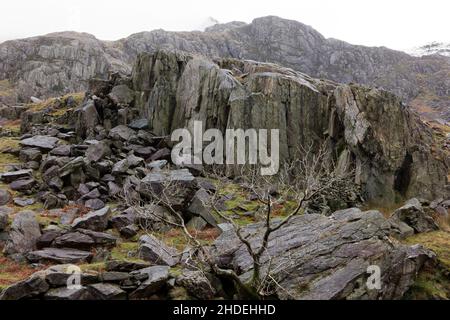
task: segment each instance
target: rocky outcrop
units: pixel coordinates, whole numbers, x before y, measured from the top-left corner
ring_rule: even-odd
[[[60,95],[64,93],[85,91],[86,87],[86,81],[94,76],[107,75],[109,71],[118,70],[125,72],[129,71],[128,63],[123,60],[121,52],[115,49],[113,45],[100,41],[91,35],[71,32],[49,34],[45,36],[5,42],[0,45],[0,80],[7,79],[14,84],[13,92],[21,102],[29,102],[31,96],[46,97]]]
[[[270,237],[267,251],[262,258],[262,278],[268,273],[276,282],[273,293],[281,299],[327,300],[332,299],[400,299],[413,283],[417,273],[427,263],[434,265],[435,254],[419,245],[410,247],[390,242],[388,238],[390,231],[390,223],[377,211],[362,212],[358,209],[349,209],[334,213],[330,218],[320,215],[306,215],[293,218],[289,224],[274,232]],[[220,266],[234,269],[243,281],[248,281],[252,275],[252,260],[245,246],[237,237],[232,228],[226,230],[215,242],[213,249],[216,260]],[[256,251],[261,244],[263,231],[261,223],[245,227],[242,233]],[[380,285],[377,290],[370,286],[371,269],[375,266],[380,269]]]
[[[434,155],[431,149],[433,139],[432,132],[395,96],[385,91],[354,85],[343,85],[315,79],[292,70],[271,64],[229,59],[211,61],[203,57],[160,51],[154,54],[143,54],[139,56],[133,70],[133,88],[136,92],[134,107],[149,120],[149,128],[157,135],[166,135],[179,128],[193,128],[193,121],[203,121],[204,129],[217,128],[224,132],[226,128],[280,129],[280,151],[281,161],[294,158],[300,147],[327,143],[331,152],[343,168],[354,168],[356,172],[355,182],[362,187],[367,199],[382,199],[393,201],[397,195],[409,197],[418,196],[432,198],[448,193],[445,189],[447,171],[444,161],[440,161],[445,155]]]

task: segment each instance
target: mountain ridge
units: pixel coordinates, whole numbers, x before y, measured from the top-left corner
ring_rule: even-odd
[[[450,99],[449,95],[450,81],[450,60],[440,56],[413,57],[403,52],[381,47],[369,47],[351,44],[341,40],[326,38],[312,27],[296,21],[284,19],[274,16],[255,18],[250,24],[235,22],[212,26],[204,31],[174,32],[158,30],[140,32],[116,41],[102,41],[89,34],[65,32],[17,40],[11,40],[0,44],[0,80],[9,80],[14,88],[16,96],[9,100],[0,94],[0,102],[11,104],[15,102],[26,102],[30,96],[48,97],[66,93],[85,90],[88,78],[97,77],[105,78],[110,71],[129,73],[133,62],[137,55],[142,52],[154,52],[159,49],[176,50],[204,55],[211,58],[216,57],[235,58],[277,63],[317,78],[329,79],[341,83],[358,83],[388,90],[398,95],[419,110],[434,117],[450,120]]]

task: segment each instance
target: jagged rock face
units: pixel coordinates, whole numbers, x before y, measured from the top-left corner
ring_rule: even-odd
[[[95,76],[104,76],[111,70],[129,71],[127,63],[121,61],[121,54],[114,49],[110,44],[98,40],[91,35],[67,32],[46,35],[46,36],[6,42],[0,46],[0,78],[9,80],[15,84],[15,91],[17,92],[19,101],[29,102],[30,96],[48,97],[70,92],[77,92],[85,90],[87,80]]]
[[[324,78],[343,83],[354,82],[385,88],[420,107],[424,104],[436,107],[443,117],[449,118],[449,84],[450,60],[443,56],[412,57],[404,53],[384,48],[372,48],[353,45],[334,39],[326,39],[314,29],[301,23],[274,17],[262,17],[254,20],[251,24],[233,23],[215,26],[203,32],[168,32],[161,30],[139,33],[115,42],[102,42],[87,34],[63,33],[28,39],[6,42],[0,45],[0,80],[9,79],[15,83],[20,97],[25,98],[34,95],[46,96],[85,89],[87,80],[94,75],[105,76],[110,71],[128,71],[136,56],[142,52],[155,52],[160,49],[179,50],[191,53],[197,53],[211,57],[228,57],[278,63],[309,74],[315,77]]]
[[[195,120],[203,121],[205,129],[218,128],[223,131],[227,128],[280,129],[280,160],[293,159],[299,148],[324,143],[329,145],[330,150],[345,167],[356,169],[356,183],[362,185],[368,199],[382,199],[393,201],[397,194],[409,197],[418,195],[431,198],[445,193],[447,167],[431,153],[432,135],[415,114],[408,110],[396,96],[384,91],[353,85],[342,85],[314,79],[295,71],[272,64],[226,59],[213,61],[197,56],[160,51],[155,54],[143,54],[138,57],[133,73],[133,88],[136,92],[135,106],[143,116],[149,119],[150,128],[156,135],[166,135],[179,128],[191,128]]]

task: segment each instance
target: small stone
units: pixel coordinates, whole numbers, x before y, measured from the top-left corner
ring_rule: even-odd
[[[149,123],[148,119],[144,119],[146,118],[142,119],[138,119],[133,121],[128,125],[131,129],[138,130],[145,130],[149,128]]]
[[[42,263],[49,262],[62,264],[73,263],[84,263],[89,262],[92,258],[92,253],[90,252],[82,251],[74,249],[45,248],[47,249],[31,252],[27,254],[27,258],[30,262],[35,263]]]
[[[119,105],[129,105],[133,102],[135,93],[126,85],[116,85],[111,91],[108,95],[108,97],[112,100],[114,104]]]
[[[129,239],[137,235],[139,231],[139,227],[138,227],[135,225],[130,225],[120,229],[120,233],[124,238]]]
[[[171,152],[170,149],[166,148],[163,148],[154,153],[150,158],[150,161],[165,160],[170,160],[171,156]]]
[[[86,152],[86,156],[89,161],[92,162],[97,162],[106,157],[111,155],[111,150],[109,146],[104,142],[98,142],[89,146]]]
[[[93,298],[92,297],[88,290],[84,287],[79,288],[75,288],[61,287],[62,288],[57,288],[49,290],[44,296],[45,301],[46,300],[66,300],[70,301],[77,300],[90,300]]]
[[[90,199],[85,202],[85,207],[90,209],[93,210],[99,210],[105,207],[105,203],[102,200],[98,199]]]
[[[71,155],[71,151],[72,147],[71,145],[62,145],[55,148],[51,151],[50,152],[51,155],[61,157],[67,157]]]
[[[128,141],[135,135],[135,131],[131,129],[124,125],[120,125],[110,130],[109,135],[112,139],[120,140],[124,141]]]
[[[11,201],[11,194],[8,190],[2,189],[0,189],[0,206],[3,206],[7,204]]]
[[[8,214],[4,212],[0,212],[0,232],[5,230],[8,224],[8,220],[9,218]]]
[[[29,191],[33,188],[36,183],[36,180],[33,178],[29,178],[31,179],[25,179],[17,180],[13,182],[9,185],[10,189],[14,190],[15,191]]]
[[[136,299],[149,297],[160,290],[164,285],[167,281],[169,277],[169,267],[165,266],[154,266],[152,267],[146,268],[133,273],[131,275],[135,275],[139,274],[141,279],[143,276],[146,280],[139,286],[137,290],[130,294],[131,299]]]
[[[49,151],[55,148],[59,141],[59,139],[54,137],[37,135],[27,139],[21,140],[20,143],[21,145],[31,147],[36,147],[42,149],[46,151]]]
[[[13,222],[12,221],[10,232],[9,231],[10,238],[5,247],[5,252],[7,255],[18,254],[22,255],[35,249],[37,240],[41,235],[41,231],[35,213],[31,211],[21,211],[15,215]]]
[[[111,271],[102,273],[100,277],[103,282],[121,282],[129,279],[130,277],[129,273],[125,272],[109,272]]]
[[[6,183],[10,183],[19,179],[23,179],[32,178],[32,170],[28,169],[26,170],[20,170],[16,171],[8,172],[1,174],[1,180]]]
[[[109,207],[106,207],[99,210],[91,212],[82,217],[78,218],[72,223],[72,227],[75,228],[87,229],[95,231],[105,231],[108,225],[109,216],[111,212]]]
[[[89,236],[85,234],[78,232],[71,232],[56,238],[54,241],[54,246],[61,248],[70,248],[82,250],[90,250],[95,244],[94,240]]]
[[[30,206],[34,204],[36,201],[35,199],[27,198],[14,198],[13,201],[15,205],[22,207]]]
[[[127,296],[126,292],[124,291],[117,285],[105,283],[99,283],[97,284],[89,285],[89,289],[92,294],[96,299],[103,300],[124,300],[128,297]]]
[[[42,154],[40,150],[36,148],[29,148],[25,149],[21,149],[19,156],[19,159],[23,162],[27,162],[34,161],[39,163],[42,159]]]

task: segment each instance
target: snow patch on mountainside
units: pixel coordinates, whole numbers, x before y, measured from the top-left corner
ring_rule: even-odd
[[[450,42],[446,43],[440,42],[436,42],[436,41],[425,45],[408,50],[407,49],[407,53],[413,56],[419,57],[427,55],[439,54],[441,55],[450,57]]]

